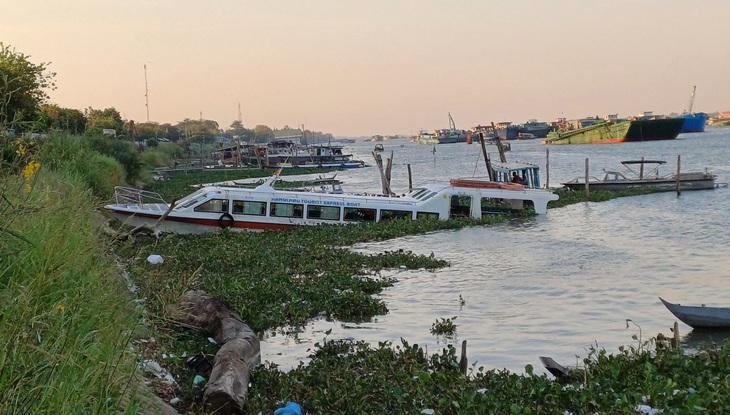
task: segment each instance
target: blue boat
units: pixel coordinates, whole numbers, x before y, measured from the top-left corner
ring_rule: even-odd
[[[706,123],[708,116],[706,113],[700,112],[701,113],[683,114],[679,117],[684,119],[684,123],[680,131],[680,133],[704,132]]]
[[[696,90],[696,86],[694,86],[691,96],[688,110],[683,113],[679,118],[683,118],[685,120],[680,132],[681,133],[704,132],[706,123],[708,116],[706,113],[700,112],[696,113],[692,112]]]

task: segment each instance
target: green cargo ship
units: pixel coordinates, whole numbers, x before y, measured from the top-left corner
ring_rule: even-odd
[[[576,144],[613,143],[675,139],[679,134],[684,123],[682,118],[668,118],[666,119],[655,119],[633,120],[614,122],[605,122],[573,130],[557,131],[550,132],[543,142],[545,144]]]

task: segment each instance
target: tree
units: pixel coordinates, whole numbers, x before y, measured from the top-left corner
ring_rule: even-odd
[[[182,134],[182,138],[190,139],[192,141],[197,142],[201,140],[210,142],[212,138],[219,134],[219,126],[217,122],[210,120],[194,120],[186,118],[175,126]]]
[[[54,78],[56,74],[52,72],[46,72],[48,63],[35,64],[30,61],[30,57],[15,51],[15,49],[0,42],[0,131],[4,131],[10,128],[22,131],[32,129],[39,116],[40,106],[49,99],[44,89],[55,89]]]
[[[96,135],[101,134],[103,129],[114,129],[117,135],[121,134],[124,124],[120,114],[114,107],[101,110],[97,110],[90,107],[85,110],[87,121],[86,133],[90,135]]]
[[[86,128],[86,118],[82,112],[76,109],[62,108],[55,104],[45,104],[40,107],[41,117],[41,123],[44,130],[58,130],[68,132],[74,134],[83,134]]]
[[[254,129],[255,138],[255,142],[260,143],[265,143],[269,141],[269,139],[273,137],[273,133],[272,129],[267,126],[263,125],[257,125]]]

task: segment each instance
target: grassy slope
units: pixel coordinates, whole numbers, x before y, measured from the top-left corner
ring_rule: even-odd
[[[135,356],[127,350],[128,341],[139,319],[138,313],[132,308],[118,269],[105,252],[105,246],[100,237],[92,197],[84,184],[75,177],[40,170],[34,177],[35,183],[31,192],[27,192],[22,178],[5,177],[0,191],[0,343],[0,414],[24,413],[84,414],[116,412],[122,395],[135,368]]]

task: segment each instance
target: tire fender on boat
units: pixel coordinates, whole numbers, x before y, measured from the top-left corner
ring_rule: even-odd
[[[234,218],[230,214],[226,212],[218,219],[219,227],[224,229],[228,228],[233,227],[233,226],[235,222]]]

